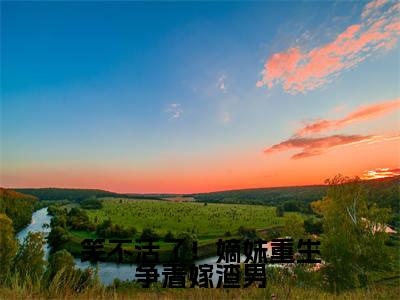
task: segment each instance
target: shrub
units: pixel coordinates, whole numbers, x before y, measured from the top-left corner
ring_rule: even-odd
[[[97,225],[96,229],[96,233],[98,236],[107,238],[112,237],[117,237],[122,238],[131,237],[136,234],[136,228],[133,227],[129,228],[125,228],[121,225],[111,223],[113,222],[109,219],[108,220],[104,220],[101,224]]]
[[[56,251],[61,245],[69,240],[69,238],[67,232],[63,227],[57,226],[53,227],[52,225],[52,229],[49,234],[47,238],[49,244],[52,248],[52,251]]]
[[[238,231],[239,235],[246,239],[255,239],[257,238],[257,234],[255,228],[250,228],[242,226],[241,225]]]
[[[141,235],[141,239],[151,239],[158,240],[160,238],[159,236],[153,229],[149,228],[144,228]]]
[[[175,237],[171,231],[168,231],[164,238],[165,243],[166,242],[171,241],[174,239],[175,239]]]
[[[94,197],[94,196],[80,202],[80,206],[85,209],[101,209],[102,207],[102,202]]]

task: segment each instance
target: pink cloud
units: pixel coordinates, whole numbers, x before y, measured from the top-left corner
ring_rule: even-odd
[[[353,144],[357,143],[368,142],[372,141],[378,137],[370,135],[367,136],[359,135],[331,135],[333,136],[321,137],[294,137],[272,146],[264,150],[264,154],[268,154],[295,149],[301,149],[301,151],[290,158],[295,159],[299,159],[322,154],[328,150],[336,147]]]
[[[372,1],[367,4],[366,5],[362,13],[362,17],[365,18],[372,13],[378,8],[384,5],[389,1],[387,0],[374,0],[376,1]]]
[[[255,84],[257,87],[266,86],[271,89],[274,85],[281,84],[285,91],[292,93],[304,92],[315,89],[329,82],[344,71],[350,69],[363,61],[369,56],[380,49],[392,49],[396,44],[400,30],[399,3],[382,0],[377,0],[369,3],[365,6],[361,18],[361,22],[350,26],[344,31],[338,35],[334,41],[306,52],[298,47],[292,47],[284,51],[272,54],[267,60],[264,66],[263,74],[263,78]]]
[[[329,130],[333,130],[347,126],[350,124],[374,118],[378,117],[391,112],[395,110],[400,108],[400,98],[396,98],[398,99],[374,104],[360,107],[343,118],[335,120],[319,120],[307,125],[299,130],[296,134],[300,136],[311,133],[317,133]]]

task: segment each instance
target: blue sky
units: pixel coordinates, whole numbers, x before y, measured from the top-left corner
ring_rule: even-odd
[[[180,191],[243,187],[259,185],[286,185],[283,171],[280,181],[265,181],[262,174],[279,174],[280,166],[270,163],[268,157],[262,153],[265,148],[289,138],[298,127],[306,121],[332,117],[334,107],[346,107],[342,115],[363,106],[398,98],[398,51],[395,47],[373,52],[362,62],[336,76],[326,84],[300,93],[286,90],[275,83],[273,87],[256,87],[266,62],[275,53],[282,53],[297,46],[305,52],[331,42],[351,25],[359,23],[367,2],[288,2],[58,2],[2,2],[1,57],[2,151],[2,184],[11,186],[42,185],[95,187],[148,192],[157,190]],[[358,135],[376,128],[381,135],[382,127],[396,131],[397,117],[392,114],[383,119],[357,128]],[[209,187],[181,182],[188,172],[220,175],[206,179]],[[88,182],[78,174],[98,172],[120,175],[104,179],[104,183]],[[172,168],[181,174],[173,181],[159,182]],[[226,165],[238,165],[231,181],[226,178]],[[143,172],[148,174],[142,188],[137,180]],[[112,183],[121,177],[130,178],[122,186]],[[290,155],[284,154],[281,163],[290,167]],[[303,183],[319,183],[318,176]],[[349,173],[362,170],[361,163]],[[254,175],[243,179],[243,174],[249,172]],[[51,179],[62,172],[59,181]],[[377,8],[390,9],[387,3]],[[396,164],[393,156],[387,164]],[[319,176],[328,176],[330,171]]]

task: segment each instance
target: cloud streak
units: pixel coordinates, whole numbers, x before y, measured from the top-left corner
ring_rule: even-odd
[[[294,94],[301,92],[302,93],[318,88],[328,83],[345,71],[354,67],[363,61],[369,56],[381,49],[392,49],[397,42],[400,31],[400,19],[399,15],[400,7],[400,3],[395,1],[391,2],[384,0],[375,0],[365,5],[361,17],[360,23],[352,25],[347,28],[342,33],[338,34],[335,40],[320,47],[315,48],[309,51],[305,51],[299,47],[292,47],[282,52],[275,53],[267,59],[262,72],[263,78],[257,82],[256,87],[266,86],[269,88],[280,84],[286,92]]]
[[[360,107],[354,111],[350,113],[345,117],[341,119],[333,120],[319,120],[315,122],[308,124],[299,130],[295,135],[302,136],[309,134],[320,133],[320,132],[342,128],[351,124],[378,117],[391,112],[395,110],[400,108],[400,98],[396,98],[398,99],[388,101],[365,106]]]
[[[368,135],[331,135],[333,136],[319,137],[293,137],[278,144],[276,144],[264,150],[264,154],[270,154],[289,150],[298,149],[302,150],[298,153],[295,154],[290,158],[295,159],[300,159],[304,158],[318,155],[322,154],[331,149],[342,146],[355,144],[362,143],[371,142],[379,138],[378,136]]]
[[[379,142],[396,140],[400,139],[400,134],[396,134],[391,136],[373,135],[348,135],[339,134],[323,137],[303,137],[295,136],[289,139],[265,149],[264,153],[268,155],[275,153],[296,149],[301,149],[299,153],[294,154],[291,158],[294,159],[300,159],[323,154],[329,150],[339,147],[364,143],[367,144],[373,144]]]
[[[400,168],[377,168],[377,169],[365,171],[361,176],[361,179],[367,180],[380,178],[384,178],[398,176],[400,175]]]

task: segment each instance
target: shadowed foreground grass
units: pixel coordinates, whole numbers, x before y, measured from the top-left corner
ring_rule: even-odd
[[[146,299],[246,299],[356,299],[354,300],[363,299],[397,299],[400,292],[400,287],[383,285],[372,286],[367,289],[357,289],[345,292],[338,295],[326,292],[313,288],[270,286],[264,289],[254,287],[250,288],[234,289],[202,289],[198,288],[192,289],[165,289],[158,287],[154,287],[149,289],[137,288],[116,289],[111,287],[107,288],[99,285],[87,289],[81,293],[77,293],[67,289],[48,290],[43,292],[31,286],[27,286],[16,288],[0,288],[0,299]]]
[[[10,274],[7,285],[0,286],[0,300],[27,299],[108,299],[196,299],[271,299],[279,300],[298,299],[347,299],[351,300],[378,299],[386,300],[397,299],[400,293],[400,277],[397,272],[381,274],[378,280],[374,280],[365,288],[350,289],[339,294],[328,292],[323,286],[317,273],[299,273],[299,276],[283,272],[272,272],[268,278],[266,288],[258,288],[256,282],[248,288],[231,289],[215,288],[206,289],[202,288],[170,289],[162,287],[162,283],[153,283],[150,288],[142,288],[140,283],[133,281],[123,281],[115,280],[112,285],[106,286],[101,283],[96,269],[89,280],[83,281],[80,275],[71,270],[63,268],[50,280],[34,280],[30,278],[22,280],[17,273]],[[190,286],[188,281],[185,286]]]

